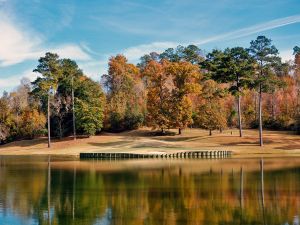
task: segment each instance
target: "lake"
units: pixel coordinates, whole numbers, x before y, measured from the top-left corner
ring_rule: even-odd
[[[20,157],[0,156],[0,224],[56,224],[141,225],[175,225],[188,224],[192,225],[209,224],[225,225],[230,224],[269,224],[295,225],[300,223],[300,157],[260,158],[198,159],[151,159],[111,161],[91,160],[80,160],[76,158],[42,157]]]

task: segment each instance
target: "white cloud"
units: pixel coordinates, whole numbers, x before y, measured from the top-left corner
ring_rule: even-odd
[[[67,57],[76,60],[89,60],[90,56],[83,49],[80,45],[72,44],[69,43],[58,46],[48,47],[45,40],[43,36],[36,32],[21,24],[18,24],[14,21],[7,15],[0,10],[0,29],[1,33],[0,38],[0,67],[10,66],[27,60],[36,60],[40,57],[44,55],[46,51],[56,52],[63,57]]]
[[[285,61],[294,60],[293,51],[294,50],[285,50],[280,52],[280,56],[285,63]]]
[[[121,53],[125,55],[130,62],[136,63],[140,57],[151,52],[157,52],[159,53],[163,51],[168,48],[174,48],[180,44],[184,46],[190,44],[200,45],[216,41],[225,40],[236,39],[247,36],[264,31],[271,30],[276,28],[281,27],[300,22],[300,15],[296,15],[277,19],[245,28],[233,31],[215,36],[205,39],[193,41],[186,41],[186,43],[166,42],[156,42],[134,46],[123,50]],[[293,59],[292,50],[282,51],[280,54],[283,60],[288,60]]]
[[[38,46],[42,43],[42,39],[39,35],[33,34],[35,35],[30,35],[24,31],[18,26],[11,21],[0,12],[0,28],[1,32],[0,39],[0,66],[7,66],[15,64],[23,61],[27,59],[37,58],[40,53]]]
[[[19,75],[14,75],[8,76],[4,78],[0,78],[0,89],[5,90],[10,90],[17,86],[20,82],[21,78],[27,78],[31,81],[33,81],[37,78],[38,74],[33,72],[31,71],[33,70],[27,70],[25,71]]]
[[[79,63],[79,67],[83,70],[84,74],[97,81],[99,81],[100,80],[102,75],[107,73],[108,65],[108,57],[103,60],[93,60],[86,62]]]
[[[145,54],[149,53],[154,51],[159,53],[163,51],[168,48],[174,48],[180,44],[184,46],[190,44],[201,45],[217,41],[235,39],[248,36],[252,34],[258,33],[264,31],[271,30],[276,28],[281,27],[300,22],[300,15],[296,15],[273,20],[245,28],[214,36],[205,39],[193,41],[186,41],[186,43],[166,42],[156,42],[130,47],[122,51],[121,52],[127,57],[129,61],[133,62],[137,62],[138,59]],[[291,59],[292,55],[286,51],[281,54],[283,59]]]
[[[65,45],[64,45],[57,47],[53,49],[49,49],[49,51],[52,51],[56,53],[62,58],[70,58],[76,60],[89,60],[91,59],[90,55],[85,52],[81,47],[81,46],[76,45],[72,44],[67,44]]]
[[[128,48],[122,51],[122,55],[123,53],[127,58],[128,60],[132,62],[136,62],[140,57],[151,52],[161,52],[168,48],[173,48],[177,46],[178,46],[179,43],[173,42],[155,42],[153,43],[140,45]]]
[[[264,31],[270,30],[292,24],[299,23],[300,21],[300,15],[293,15],[295,16],[291,16],[273,20],[263,23],[252,26],[246,28],[238,29],[238,30],[218,35],[202,40],[195,41],[195,44],[199,45],[208,43],[216,41],[223,40],[237,39],[243,37],[244,37]]]
[[[47,47],[43,36],[19,24],[5,16],[0,9],[0,28],[1,32],[0,39],[0,67],[12,65],[27,60],[36,60],[47,51],[57,52],[62,57],[71,58],[75,60],[79,60],[78,64],[88,76],[96,80],[100,79],[101,75],[107,72],[107,64],[110,55],[114,55],[116,54],[101,55],[101,60],[97,61],[91,58],[90,54],[95,55],[93,56],[99,55],[91,50],[85,45],[80,45],[67,43],[57,46]],[[193,41],[187,39],[185,43],[167,42],[156,42],[134,46],[124,49],[121,53],[125,55],[131,63],[135,63],[145,54],[155,51],[156,52],[161,52],[168,48],[178,46],[179,44],[184,45],[192,43],[198,45],[206,44],[211,42],[241,38],[253,34],[300,22],[300,14],[288,17],[282,18],[259,24],[245,28],[218,35],[205,39]],[[21,77],[28,77],[32,80],[36,78],[36,75],[30,71],[26,71],[17,77],[17,75],[6,78],[0,78],[0,88],[10,88],[16,85],[19,81]],[[293,59],[292,52],[291,50],[281,52],[281,57],[285,60]]]

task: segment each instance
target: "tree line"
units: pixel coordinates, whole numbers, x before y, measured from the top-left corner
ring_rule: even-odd
[[[264,36],[258,36],[256,40],[250,42],[249,48],[238,47],[228,48],[224,50],[215,49],[205,55],[201,49],[194,45],[166,49],[162,54],[152,52],[141,57],[140,62],[136,65],[128,62],[125,56],[117,55],[110,58],[108,64],[108,73],[103,75],[100,82],[96,82],[87,77],[74,61],[69,59],[60,59],[58,55],[53,53],[46,53],[44,57],[40,58],[37,67],[33,70],[39,74],[38,78],[33,82],[23,79],[19,87],[10,93],[5,92],[0,100],[0,143],[24,138],[32,138],[50,133],[51,136],[60,138],[72,135],[93,135],[104,129],[115,132],[134,129],[144,126],[149,126],[164,133],[169,129],[178,129],[179,135],[185,127],[195,127],[207,129],[211,135],[214,130],[222,130],[235,127],[239,128],[239,135],[243,137],[243,128],[258,128],[260,145],[263,145],[262,127],[270,129],[300,130],[300,49],[297,45],[294,49],[295,61],[282,62],[276,47],[272,44],[272,40]],[[46,127],[51,128],[48,133]]]

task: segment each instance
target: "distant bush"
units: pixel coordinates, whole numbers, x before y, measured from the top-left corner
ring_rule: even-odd
[[[135,113],[129,114],[131,113],[127,114],[126,113],[124,120],[124,129],[126,130],[130,130],[139,128],[144,122],[144,118],[143,114],[139,113]]]
[[[259,125],[258,122],[258,120],[254,120],[250,122],[249,127],[252,129],[257,129]]]
[[[131,130],[139,128],[144,122],[144,115],[140,113],[136,112],[129,112],[128,110],[124,116],[124,118],[120,113],[114,112],[113,111],[110,115],[110,119],[109,122],[110,126],[108,129],[111,131],[115,132],[119,132],[127,130]]]
[[[286,129],[286,120],[285,122],[282,118],[280,119],[276,119],[276,120],[271,118],[270,119],[264,120],[263,123],[264,128],[275,130],[282,130]]]
[[[300,116],[299,114],[296,118],[295,129],[299,135],[300,133]]]
[[[293,120],[292,122],[289,118],[283,117],[277,117],[276,119],[268,118],[263,120],[263,128],[269,129],[272,130],[295,130],[299,129],[299,125],[296,124],[298,123]],[[259,121],[255,120],[250,123],[250,128],[253,129],[257,129],[258,127],[258,122]]]

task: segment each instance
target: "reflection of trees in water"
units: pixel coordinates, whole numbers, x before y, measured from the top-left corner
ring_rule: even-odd
[[[263,223],[264,225],[266,224],[265,215],[265,205],[264,190],[264,170],[263,165],[264,167],[263,160],[263,159],[260,160],[260,164],[261,180],[261,207],[263,208],[261,208],[263,219]]]
[[[294,217],[299,214],[300,187],[300,176],[299,169],[268,171],[263,171],[263,162],[261,162],[260,171],[254,172],[247,172],[242,168],[237,172],[215,171],[208,168],[207,173],[186,173],[184,167],[173,169],[114,172],[101,173],[92,170],[88,171],[72,170],[59,170],[51,168],[50,163],[46,170],[33,169],[28,177],[28,172],[12,173],[17,168],[8,168],[7,172],[1,173],[5,181],[0,183],[1,202],[7,207],[18,213],[23,212],[23,217],[35,217],[40,224],[48,224],[51,217],[51,224],[166,224],[246,224],[282,224],[286,222],[293,224]],[[48,217],[43,214],[49,212]]]
[[[51,204],[51,168],[50,155],[48,158],[48,168],[47,185],[47,207],[48,215],[47,213],[48,219],[48,224],[51,224],[50,210]]]

